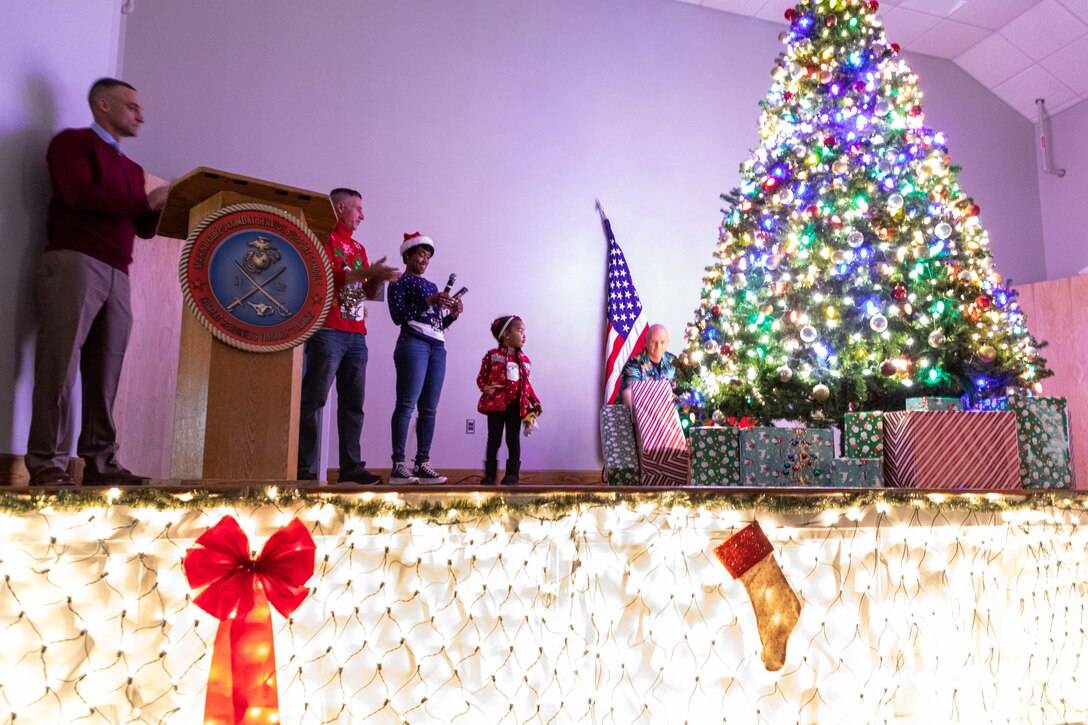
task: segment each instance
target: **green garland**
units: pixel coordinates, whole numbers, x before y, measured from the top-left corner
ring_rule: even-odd
[[[271,505],[281,510],[310,506],[330,505],[343,515],[360,517],[389,516],[403,520],[416,518],[462,520],[506,514],[554,520],[587,507],[626,505],[633,507],[648,505],[667,510],[678,506],[712,511],[733,510],[788,514],[807,514],[884,505],[984,513],[1051,508],[1074,511],[1088,511],[1088,494],[1070,491],[1026,491],[995,494],[963,492],[948,493],[922,492],[903,489],[869,489],[854,491],[822,491],[816,489],[785,492],[751,489],[663,490],[655,492],[603,489],[598,493],[483,492],[476,497],[467,497],[461,493],[382,491],[355,494],[277,487],[273,496],[271,485],[217,490],[195,489],[182,492],[151,488],[115,490],[97,489],[34,493],[0,493],[0,512],[14,515],[51,510],[71,512],[93,507],[116,506],[161,510],[202,510],[219,507],[254,508]]]

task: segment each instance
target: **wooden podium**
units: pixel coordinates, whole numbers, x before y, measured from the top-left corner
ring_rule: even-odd
[[[182,480],[218,479],[256,481],[296,479],[302,345],[278,352],[247,352],[218,341],[188,310],[183,308],[176,390],[171,478]],[[256,203],[277,207],[301,220],[323,243],[335,227],[335,216],[328,195],[200,167],[173,182],[158,228],[158,235],[183,239],[211,213],[233,204]]]

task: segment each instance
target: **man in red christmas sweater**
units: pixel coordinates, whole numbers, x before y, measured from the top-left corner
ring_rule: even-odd
[[[352,235],[364,218],[360,192],[340,187],[331,192],[330,196],[337,222],[325,248],[333,269],[334,287],[333,304],[323,326],[304,344],[304,369],[301,393],[297,476],[300,481],[317,479],[318,444],[321,414],[334,378],[337,386],[337,425],[339,445],[339,481],[344,483],[373,484],[382,482],[380,477],[367,471],[361,458],[360,441],[364,416],[365,376],[368,357],[365,300],[376,298],[383,283],[400,278],[399,270],[384,264],[385,257],[370,265],[363,245],[353,239]]]
[[[76,451],[85,461],[84,482],[91,484],[135,484],[143,481],[119,464],[113,407],[132,321],[128,272],[135,237],[152,238],[169,187],[146,193],[144,170],[121,152],[120,139],[137,136],[144,119],[136,89],[122,81],[105,77],[92,84],[88,98],[94,122],[89,128],[64,130],[51,140],[46,157],[53,191],[47,213],[47,248],[37,270],[37,290],[41,319],[37,338],[32,417],[25,460],[33,485],[71,484],[67,469],[71,448],[71,397],[78,371],[82,377],[82,420]]]

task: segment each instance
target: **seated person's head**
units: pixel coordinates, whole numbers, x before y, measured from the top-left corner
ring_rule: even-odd
[[[648,333],[646,347],[648,355],[651,361],[655,363],[660,363],[664,356],[669,342],[669,335],[667,330],[662,324],[655,324],[650,327]]]

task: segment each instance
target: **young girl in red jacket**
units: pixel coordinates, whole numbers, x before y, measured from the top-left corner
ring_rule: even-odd
[[[518,483],[520,467],[520,448],[519,429],[524,422],[527,436],[542,408],[530,381],[530,359],[521,351],[526,341],[525,324],[519,316],[510,315],[497,318],[491,325],[491,333],[499,343],[499,347],[489,350],[483,358],[476,383],[482,392],[477,411],[487,415],[488,435],[486,447],[485,470],[481,483],[487,485],[495,484],[497,474],[497,456],[504,430],[508,454],[508,459],[505,474],[501,481],[504,486]]]

